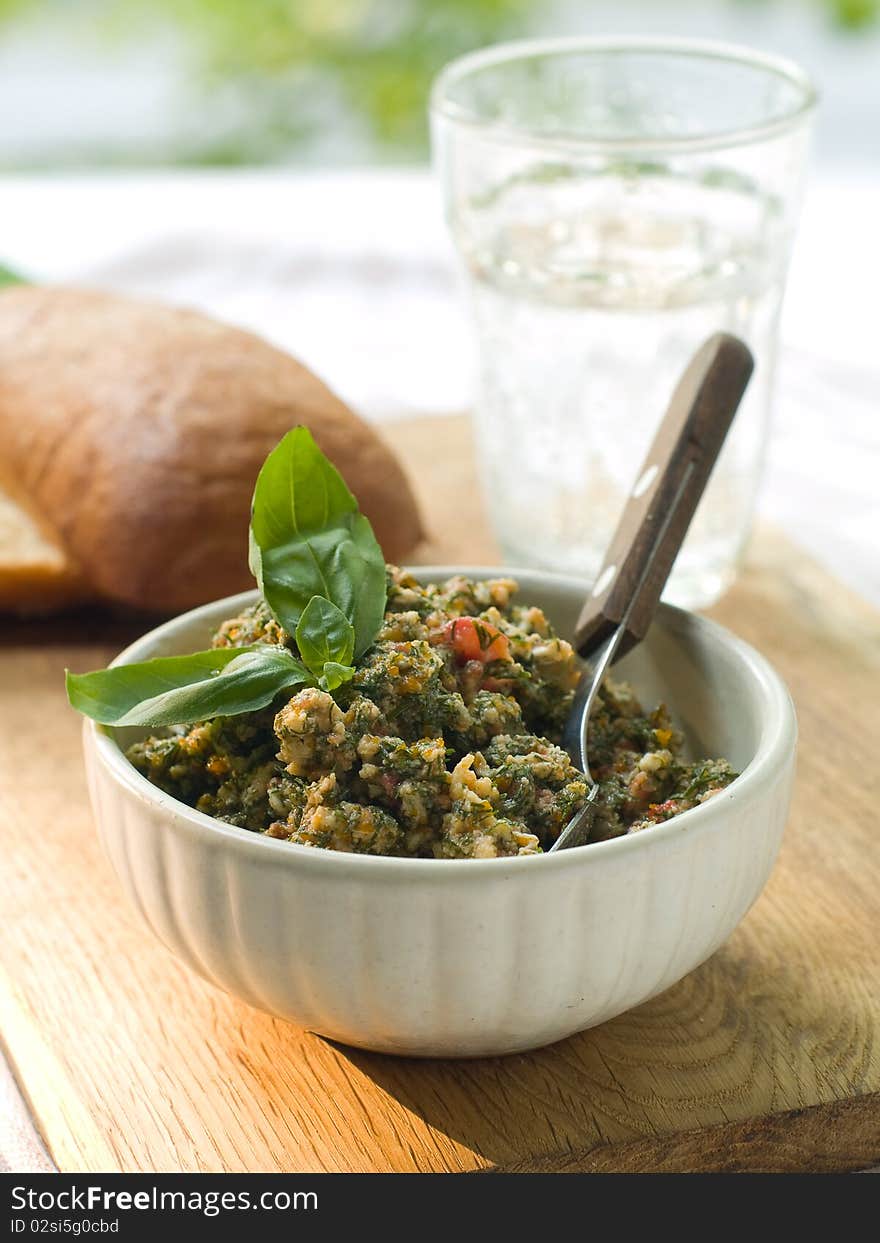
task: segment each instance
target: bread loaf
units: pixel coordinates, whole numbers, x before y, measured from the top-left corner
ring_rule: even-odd
[[[33,525],[54,550],[60,601],[72,593],[160,611],[176,611],[253,586],[246,562],[250,499],[257,473],[268,452],[293,425],[307,424],[324,453],[335,463],[372,523],[388,560],[399,560],[422,536],[417,506],[400,464],[381,439],[301,363],[252,334],[194,312],[88,290],[14,286],[0,293],[0,487],[31,516]],[[9,605],[15,582],[0,566],[0,604]]]

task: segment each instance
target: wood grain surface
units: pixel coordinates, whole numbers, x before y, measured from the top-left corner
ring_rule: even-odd
[[[533,1054],[469,1062],[413,1062],[344,1049],[251,1009],[190,974],[146,932],[125,902],[96,843],[81,764],[79,721],[64,703],[62,668],[97,668],[145,626],[144,619],[78,614],[61,621],[4,624],[0,697],[5,742],[0,752],[3,935],[0,969],[0,1034],[49,1150],[61,1170],[458,1171],[481,1169],[854,1169],[880,1161],[880,844],[877,826],[880,713],[880,616],[780,540],[761,534],[742,579],[711,613],[766,652],[789,682],[798,706],[802,736],[794,807],[781,856],[766,891],[732,938],[711,960],[663,995],[610,1023]],[[417,474],[431,536],[420,559],[488,561],[495,555],[480,512],[466,422],[452,419],[398,425],[393,437]]]

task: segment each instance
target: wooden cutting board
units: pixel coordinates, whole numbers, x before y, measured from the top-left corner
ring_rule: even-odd
[[[801,724],[800,765],[793,810],[779,863],[763,896],[728,943],[706,964],[657,999],[601,1027],[534,1054],[462,1063],[407,1061],[345,1049],[246,1007],[190,974],[146,932],[126,904],[95,840],[81,763],[79,721],[65,704],[62,670],[100,667],[145,624],[88,613],[62,621],[4,625],[0,680],[4,744],[0,750],[3,934],[0,973],[0,1035],[53,1159],[64,1171],[339,1171],[853,1169],[880,1162],[880,764],[880,614],[839,586],[784,541],[760,534],[742,578],[711,613],[767,653],[793,689]],[[393,436],[416,476],[433,537],[419,559],[489,561],[495,556],[480,509],[467,425],[461,418],[395,425]]]

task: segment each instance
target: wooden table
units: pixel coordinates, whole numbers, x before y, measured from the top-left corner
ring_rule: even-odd
[[[62,669],[99,667],[145,624],[91,613],[64,620],[4,626],[0,691],[6,743],[0,752],[3,935],[0,968],[0,1030],[12,1065],[51,1155],[62,1171],[343,1171],[853,1169],[880,1161],[880,830],[878,824],[880,710],[880,614],[839,587],[789,545],[762,531],[739,582],[711,613],[769,655],[793,689],[801,725],[800,766],[793,811],[779,863],[763,896],[731,939],[711,960],[657,999],[601,1027],[530,1055],[459,1063],[406,1061],[342,1048],[247,1007],[192,975],[147,934],[124,900],[95,840],[80,757],[78,720],[65,704]],[[409,463],[419,464],[432,536],[420,559],[490,561],[494,556],[477,500],[467,428],[462,419],[400,425],[394,432]]]

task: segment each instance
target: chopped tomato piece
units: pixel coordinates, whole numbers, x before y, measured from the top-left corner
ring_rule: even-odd
[[[379,780],[387,795],[394,797],[401,780],[400,775],[391,773],[384,772],[380,776]]]
[[[666,819],[674,815],[681,809],[678,803],[674,798],[670,798],[659,804],[651,804],[648,810],[648,818],[655,820]]]
[[[453,648],[458,664],[463,665],[469,661],[476,661],[484,665],[496,661],[507,661],[511,659],[508,639],[496,626],[478,618],[466,616],[453,619],[446,623],[439,637],[439,643]]]

